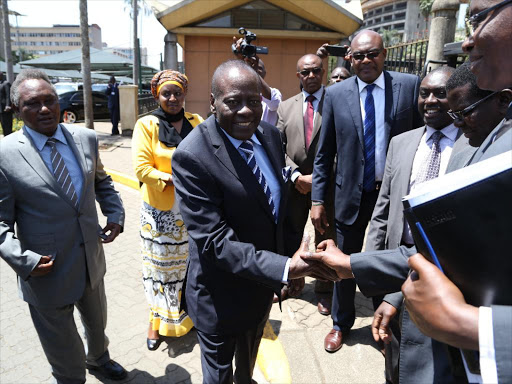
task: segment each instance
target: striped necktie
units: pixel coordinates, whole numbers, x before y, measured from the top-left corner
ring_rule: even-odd
[[[249,167],[263,190],[275,221],[277,224],[277,213],[274,204],[270,188],[267,183],[265,178],[258,165],[255,158],[254,153],[253,143],[250,141],[245,141],[240,144],[239,148],[242,150],[245,155],[246,161]]]
[[[78,198],[70,176],[67,168],[62,157],[58,151],[56,147],[56,139],[54,138],[47,139],[47,143],[50,147],[51,151],[51,161],[54,175],[57,181],[66,195],[71,201],[75,207],[78,207]]]
[[[374,99],[372,94],[375,84],[366,85],[367,92],[365,101],[364,140],[364,157],[365,159],[363,185],[364,191],[370,192],[375,190],[375,133],[376,128],[375,119],[375,110]]]

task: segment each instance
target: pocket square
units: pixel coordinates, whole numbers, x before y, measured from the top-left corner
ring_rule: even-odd
[[[285,183],[290,179],[291,173],[291,166],[287,166],[282,168],[282,173],[283,179]]]

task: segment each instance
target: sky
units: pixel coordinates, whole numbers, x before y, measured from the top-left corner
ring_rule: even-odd
[[[124,0],[88,0],[88,24],[96,24],[101,27],[102,35],[102,42],[107,43],[109,47],[115,47],[132,48],[132,22],[129,8]],[[19,26],[50,27],[54,24],[66,24],[79,25],[79,0],[8,0],[8,8],[24,15],[17,18]],[[146,14],[142,12],[139,18],[139,37],[142,46],[148,48],[148,65],[159,69],[160,53],[164,53],[164,37],[167,32],[152,13]],[[16,20],[15,16],[10,16],[10,24],[16,26]]]

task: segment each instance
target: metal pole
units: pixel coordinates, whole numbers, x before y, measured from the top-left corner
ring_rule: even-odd
[[[8,0],[1,0],[2,2],[3,25],[4,31],[4,37],[5,41],[4,46],[5,53],[4,57],[6,64],[6,73],[7,81],[12,84],[14,80],[13,64],[11,43],[10,28],[8,13]]]

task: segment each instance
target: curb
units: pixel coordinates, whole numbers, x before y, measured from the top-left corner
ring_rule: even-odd
[[[274,332],[272,327],[267,319],[260,344],[256,361],[266,380],[270,383],[291,384],[291,377],[289,363],[283,348],[277,336]],[[134,177],[112,170],[108,168],[104,168],[107,173],[112,177],[113,181],[117,182],[134,189],[139,190],[139,181]]]

